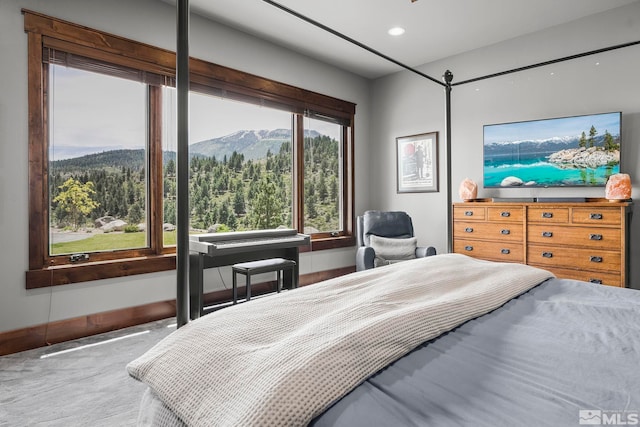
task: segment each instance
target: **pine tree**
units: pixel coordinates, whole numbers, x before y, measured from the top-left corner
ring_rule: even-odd
[[[324,170],[321,169],[318,175],[317,190],[318,198],[320,202],[324,202],[328,196],[328,192],[326,184]]]
[[[176,206],[175,199],[165,199],[163,209],[163,222],[166,223],[176,224]]]
[[[169,159],[166,164],[165,167],[164,173],[165,177],[175,177],[176,173],[176,167],[175,162],[173,159]]]
[[[306,216],[311,219],[316,218],[318,214],[316,206],[316,198],[315,194],[312,194],[305,197],[305,206]]]
[[[616,144],[615,143],[613,136],[606,130],[604,136],[604,149],[607,151],[613,151],[617,149],[618,148]]]
[[[587,142],[586,135],[584,131],[583,131],[580,138],[579,143],[579,147],[586,148]]]
[[[142,222],[144,215],[144,211],[140,203],[141,202],[134,202],[130,207],[128,211],[127,219],[129,224],[137,224]]]
[[[597,134],[598,133],[594,126],[592,125],[589,132],[588,145],[589,148],[594,147],[595,143],[595,137]]]
[[[338,198],[338,191],[339,191],[338,187],[338,183],[337,179],[335,175],[332,175],[330,179],[330,183],[329,188],[330,198],[332,202],[336,202]]]
[[[238,216],[242,215],[246,213],[246,209],[243,188],[239,185],[234,195],[233,208],[235,215]]]
[[[252,211],[253,227],[256,229],[272,229],[282,224],[282,217],[283,207],[282,199],[278,197],[278,189],[274,182],[272,174],[265,174],[257,184],[258,191],[252,204]]]

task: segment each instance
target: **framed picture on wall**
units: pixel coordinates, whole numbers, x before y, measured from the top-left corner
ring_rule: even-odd
[[[397,193],[424,192],[438,192],[438,132],[433,132],[396,138],[397,174]]]

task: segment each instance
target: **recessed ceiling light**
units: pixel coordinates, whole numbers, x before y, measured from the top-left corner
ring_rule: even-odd
[[[394,27],[388,30],[388,34],[392,35],[393,36],[397,36],[401,35],[405,33],[405,29],[401,27]]]

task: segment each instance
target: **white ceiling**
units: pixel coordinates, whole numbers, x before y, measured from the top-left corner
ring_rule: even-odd
[[[640,0],[451,0],[447,1],[425,0],[296,0],[274,0],[279,4],[316,21],[410,67],[414,67],[450,56],[551,27]],[[375,78],[398,71],[400,67],[282,10],[262,0],[190,0],[191,11],[210,19],[270,41],[368,78]],[[386,31],[393,26],[403,26],[407,32],[399,37],[389,36]],[[174,5],[176,0],[164,0]]]

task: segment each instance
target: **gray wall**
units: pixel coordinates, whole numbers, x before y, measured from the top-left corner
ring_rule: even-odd
[[[478,197],[523,197],[550,196],[604,197],[604,189],[510,189],[486,190],[482,188],[482,149],[483,125],[487,124],[613,111],[623,111],[623,157],[621,169],[631,175],[636,198],[640,192],[640,152],[640,45],[470,84],[454,87],[452,94],[452,170],[453,202],[459,201],[458,185],[466,176],[480,184]],[[446,173],[444,151],[444,93],[441,87],[406,71],[375,80],[373,94],[372,149],[368,151],[368,163],[384,173],[371,175],[371,207],[379,209],[405,209],[413,216],[420,242],[434,244],[440,253],[447,250],[446,219]],[[447,68],[453,72],[455,82],[623,43],[640,40],[640,3],[633,4],[567,24],[422,66],[419,70],[439,78]],[[395,137],[430,131],[440,131],[440,193],[395,194]],[[640,263],[634,262],[640,255],[640,221],[636,216],[631,233],[632,279],[635,287],[640,288]]]
[[[0,227],[3,231],[2,255],[0,259],[0,332],[78,316],[175,298],[176,279],[174,271],[67,285],[35,290],[25,290],[25,272],[28,266],[28,167],[27,112],[27,38],[23,30],[21,7],[167,49],[175,49],[175,9],[163,2],[151,0],[58,0],[54,1],[20,0],[0,0],[0,53],[4,59],[0,63],[0,142]],[[356,103],[356,152],[363,152],[369,137],[370,81],[195,16],[192,20],[190,52],[192,56]],[[301,274],[353,265],[354,248],[348,248],[301,255]],[[366,205],[367,184],[366,169],[361,158],[356,156],[356,186],[360,191],[356,196],[356,211],[362,211]],[[207,271],[207,290],[221,289],[222,285],[216,271]],[[229,269],[221,268],[227,287],[231,283]]]

